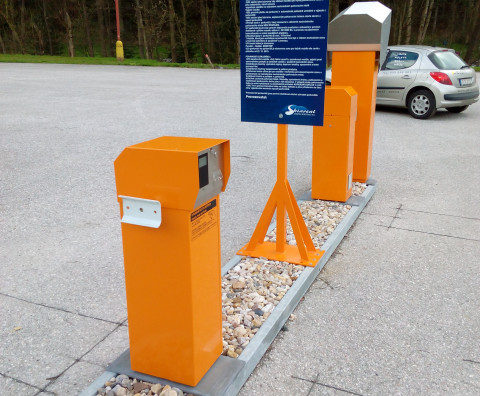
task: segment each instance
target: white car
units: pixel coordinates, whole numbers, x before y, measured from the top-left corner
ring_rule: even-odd
[[[438,108],[444,108],[453,113],[460,113],[479,100],[479,90],[474,69],[470,67],[451,49],[423,46],[408,45],[410,46],[394,46],[388,47],[385,62],[381,65],[378,76],[376,104],[380,105],[400,107],[407,107],[411,116],[420,119],[426,119],[434,115]],[[326,73],[327,86],[331,80],[331,73]]]

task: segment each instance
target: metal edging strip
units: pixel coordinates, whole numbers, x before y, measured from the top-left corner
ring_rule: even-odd
[[[112,377],[116,377],[118,375],[115,373],[107,371],[103,373],[93,382],[85,389],[80,393],[76,396],[94,396],[99,392],[97,392],[99,388],[103,387],[106,381],[110,380]]]
[[[238,264],[240,263],[244,256],[236,255],[224,266],[222,266],[221,271],[221,277],[225,276],[229,270],[233,268]]]

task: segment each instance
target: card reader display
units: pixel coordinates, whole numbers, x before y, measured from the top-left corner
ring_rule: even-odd
[[[224,149],[223,145],[217,145],[198,153],[198,164],[199,186],[199,190],[194,207],[197,208],[210,200],[221,192],[224,186],[225,182],[222,172],[222,169],[224,161]]]
[[[198,159],[199,175],[199,187],[202,188],[208,185],[209,184],[209,180],[208,159],[208,153],[207,153],[200,155]]]

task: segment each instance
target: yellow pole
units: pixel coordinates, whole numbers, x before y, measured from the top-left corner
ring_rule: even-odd
[[[116,55],[117,61],[123,62],[124,60],[124,52],[122,40],[121,42],[120,40],[116,42]]]
[[[117,33],[116,51],[116,55],[117,61],[123,62],[124,60],[124,53],[123,44],[121,40],[120,33],[120,26],[119,11],[119,7],[118,0],[115,0],[116,17]]]

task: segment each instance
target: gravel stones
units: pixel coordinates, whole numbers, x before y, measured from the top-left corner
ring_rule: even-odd
[[[236,359],[248,344],[260,327],[292,285],[295,279],[297,279],[304,267],[288,263],[255,258],[246,257],[225,275],[222,281],[222,308],[223,354]],[[241,284],[241,289],[237,286]]]
[[[112,390],[115,395],[116,396],[126,396],[128,391],[127,389],[120,385],[116,385]]]
[[[245,287],[246,285],[244,281],[237,281],[232,284],[233,291],[241,291],[246,288]]]
[[[97,390],[97,396],[194,396],[190,394],[186,394],[178,388],[172,387],[169,385],[153,384],[148,382],[140,381],[136,379],[131,379],[127,376],[123,374],[112,378],[104,384],[105,386]]]
[[[312,201],[305,201],[300,204],[300,209],[304,220],[310,233],[313,242],[316,248],[319,250],[328,237],[345,216],[351,208],[351,206],[336,202],[317,200]],[[287,219],[287,233],[286,240],[291,245],[296,245],[295,237],[289,219]],[[266,240],[272,242],[276,242],[276,229],[266,236]]]
[[[352,195],[357,196],[358,196],[362,195],[365,190],[366,190],[367,186],[365,183],[354,182],[352,188]]]
[[[151,387],[145,383],[141,382],[137,382],[133,384],[133,390],[135,394],[139,393],[144,390],[147,390]]]

